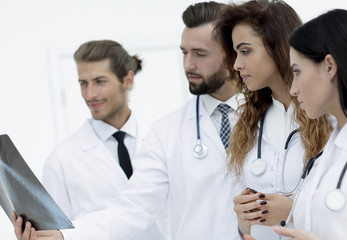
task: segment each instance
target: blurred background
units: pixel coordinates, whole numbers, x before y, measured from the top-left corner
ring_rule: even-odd
[[[143,71],[135,77],[135,86],[130,95],[130,106],[140,119],[151,122],[179,107],[191,97],[182,65],[182,55],[179,47],[182,30],[184,26],[180,17],[187,6],[198,1],[186,0],[63,0],[0,0],[0,107],[0,133],[9,135],[30,167],[40,180],[43,163],[55,146],[78,128],[90,114],[81,97],[73,55],[74,51],[83,43],[90,40],[110,39],[120,42],[129,53],[138,55],[144,60]],[[335,8],[347,8],[347,0],[332,0],[328,1],[316,0],[286,0],[296,10],[304,22],[328,10]],[[12,226],[4,211],[0,208],[0,239],[15,239]],[[218,1],[226,4],[230,1]]]

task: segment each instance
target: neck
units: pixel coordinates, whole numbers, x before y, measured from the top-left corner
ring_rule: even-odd
[[[275,88],[276,87],[271,88],[273,98],[275,99],[284,105],[286,112],[290,104],[291,100],[291,99],[288,93],[289,93],[285,86],[284,87],[284,83],[282,86]]]
[[[125,123],[126,123],[130,116],[131,112],[131,111],[128,107],[122,111],[121,112],[116,114],[109,118],[102,120],[109,124],[118,129],[119,131]]]
[[[227,81],[222,87],[218,89],[215,93],[211,94],[210,95],[219,100],[223,102],[227,101],[229,99],[235,95],[236,93],[236,88],[234,84],[230,81]]]
[[[334,114],[333,114],[335,117],[338,123],[338,127],[340,131],[346,123],[347,122],[347,118],[342,110],[341,110],[339,111],[338,111]]]

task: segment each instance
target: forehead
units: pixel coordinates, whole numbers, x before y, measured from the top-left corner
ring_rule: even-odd
[[[211,24],[205,24],[203,25],[198,27],[190,28],[185,28],[182,34],[181,43],[181,48],[184,48],[185,50],[198,49],[213,50],[217,49],[217,44],[216,42],[212,40],[212,33],[214,26]]]
[[[258,44],[262,44],[262,41],[260,37],[249,24],[245,23],[238,23],[240,24],[236,24],[232,31],[232,38],[234,47],[243,42],[245,43]]]
[[[290,63],[293,64],[299,65],[299,64],[301,65],[306,63],[309,62],[309,59],[308,59],[292,47],[290,47]]]
[[[104,75],[104,76],[113,74],[113,73],[110,68],[110,60],[108,59],[104,59],[104,60],[92,62],[81,62],[77,64],[77,67],[79,78],[92,78]]]

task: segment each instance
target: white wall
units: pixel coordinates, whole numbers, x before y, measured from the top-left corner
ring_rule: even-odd
[[[44,161],[55,145],[78,127],[89,114],[88,110],[81,99],[72,54],[81,43],[94,39],[113,39],[120,42],[132,54],[138,53],[144,60],[144,71],[135,77],[135,87],[131,96],[131,107],[144,119],[151,121],[178,107],[190,97],[182,67],[181,54],[179,48],[181,32],[183,28],[181,14],[188,5],[197,1],[188,0],[29,0],[0,0],[0,110],[0,132],[10,136],[36,175],[40,178]],[[308,20],[327,10],[338,7],[347,9],[347,1],[337,0],[324,1],[310,0],[288,0],[287,2],[297,11],[304,21]],[[0,209],[0,239],[14,239],[12,227],[4,212]]]

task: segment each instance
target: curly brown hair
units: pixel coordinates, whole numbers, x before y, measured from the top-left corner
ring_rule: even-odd
[[[305,150],[304,163],[320,152],[328,140],[332,127],[327,116],[322,117],[314,120],[308,118],[302,109],[300,109],[296,98],[290,96],[289,92],[293,77],[292,71],[290,67],[289,50],[288,39],[293,31],[302,24],[301,20],[297,14],[289,5],[282,1],[252,0],[239,5],[233,4],[224,7],[219,20],[214,31],[215,36],[225,51],[225,57],[224,62],[229,71],[231,76],[235,76],[236,83],[238,90],[244,94],[245,99],[244,103],[239,106],[238,113],[238,120],[232,131],[228,152],[228,156],[230,160],[229,165],[230,169],[234,171],[239,178],[242,172],[243,161],[254,145],[257,133],[257,124],[260,118],[266,111],[272,103],[271,88],[266,88],[255,91],[248,90],[245,84],[241,79],[238,72],[234,70],[233,65],[237,55],[233,48],[232,35],[233,28],[238,24],[241,23],[251,26],[261,39],[268,53],[273,59],[281,76],[288,94],[286,97],[292,101],[295,105],[294,119],[299,125],[299,130],[301,134],[301,140]]]

